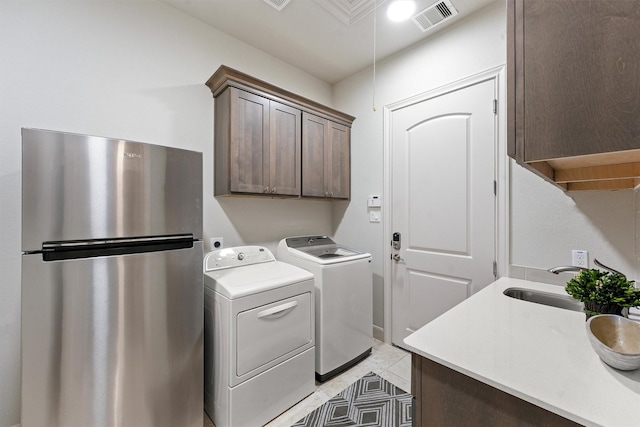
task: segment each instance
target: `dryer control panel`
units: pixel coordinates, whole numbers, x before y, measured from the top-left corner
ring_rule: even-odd
[[[235,247],[227,248],[211,252],[206,255],[204,261],[204,272],[249,265],[267,262],[275,261],[275,257],[267,248],[259,246],[241,246]]]

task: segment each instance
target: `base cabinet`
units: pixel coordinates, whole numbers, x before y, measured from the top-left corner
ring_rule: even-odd
[[[412,354],[412,393],[414,397],[414,426],[467,426],[482,427],[511,426],[532,427],[536,426],[553,427],[573,427],[581,425],[516,397],[416,354]]]

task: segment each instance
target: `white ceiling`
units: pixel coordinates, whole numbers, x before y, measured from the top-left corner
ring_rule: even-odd
[[[160,0],[165,3],[244,42],[305,71],[331,84],[335,83],[371,65],[374,58],[374,9],[376,5],[375,24],[376,62],[381,60],[429,36],[497,0],[450,0],[460,14],[451,18],[423,33],[412,20],[399,23],[390,22],[386,17],[386,8],[390,0],[356,0],[291,0],[280,12],[263,0]],[[441,0],[416,0],[417,13]]]

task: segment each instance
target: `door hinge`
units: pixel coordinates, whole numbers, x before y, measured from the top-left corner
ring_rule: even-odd
[[[497,262],[495,261],[493,261],[493,272],[494,278],[497,278]]]
[[[495,99],[493,101],[493,113],[496,114],[497,114],[498,108],[498,101],[499,100]]]
[[[497,182],[495,179],[493,182],[493,190],[494,196],[497,195]]]

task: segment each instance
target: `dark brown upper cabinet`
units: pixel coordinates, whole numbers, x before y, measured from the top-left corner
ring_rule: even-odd
[[[214,195],[264,195],[284,197],[315,197],[349,199],[350,171],[350,130],[354,117],[342,113],[222,65],[206,83],[215,97],[214,118]],[[323,129],[319,134],[315,122],[319,122],[323,123]],[[314,117],[314,122],[307,120]]]
[[[568,191],[634,188],[640,181],[640,0],[507,0],[507,63],[508,153],[519,163]]]
[[[248,193],[284,196],[299,196],[301,185],[301,164],[300,160],[301,138],[301,111],[259,95],[230,86],[216,99],[215,114],[215,195]]]
[[[340,199],[349,199],[350,195],[350,129],[346,126],[336,123],[324,118],[305,112],[303,116],[303,131],[302,146],[303,160],[302,164],[303,170],[303,177],[302,196],[325,197]]]

